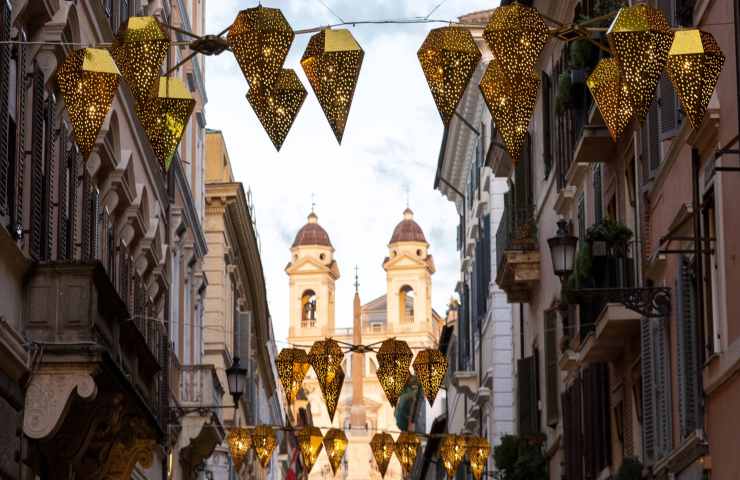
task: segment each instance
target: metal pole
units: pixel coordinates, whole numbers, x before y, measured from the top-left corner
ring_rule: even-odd
[[[735,37],[736,68],[736,82],[735,86],[736,92],[736,105],[737,123],[736,127],[739,133],[740,131],[740,2],[735,0],[734,5],[734,15]]]
[[[701,159],[698,149],[694,147],[691,151],[692,171],[692,200],[694,240],[694,271],[697,305],[696,314],[697,333],[696,337],[697,359],[697,371],[699,376],[698,387],[699,417],[701,418],[704,407],[702,373],[705,353],[704,330],[704,287],[702,245],[701,212],[701,206],[699,180],[701,165]]]

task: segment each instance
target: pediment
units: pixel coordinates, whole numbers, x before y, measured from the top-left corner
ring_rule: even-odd
[[[386,270],[391,268],[395,269],[412,268],[427,268],[427,263],[423,259],[406,254],[401,254],[389,259],[384,263],[384,267]]]
[[[289,274],[306,274],[325,273],[329,273],[337,277],[339,276],[338,268],[336,266],[336,262],[333,262],[328,266],[311,257],[307,257],[291,263],[286,266],[285,271]]]

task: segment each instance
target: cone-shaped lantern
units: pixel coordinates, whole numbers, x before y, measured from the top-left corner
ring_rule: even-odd
[[[384,477],[394,452],[395,447],[395,443],[392,436],[389,434],[384,432],[382,433],[376,433],[371,440],[370,445],[379,470],[382,477]]]
[[[294,32],[279,9],[269,8],[260,6],[240,11],[230,28],[227,37],[227,42],[251,88],[256,89],[271,87],[278,77],[286,58],[294,37]]]
[[[413,354],[407,343],[403,341],[392,339],[387,339],[382,344],[377,353],[377,358],[379,367],[377,371],[377,377],[391,405],[395,407],[397,401],[407,383],[410,376],[409,367],[413,358]]]
[[[715,88],[724,63],[725,57],[714,38],[710,33],[694,29],[675,31],[673,43],[667,61],[666,70],[681,103],[682,108],[694,129],[701,127],[706,110]]]
[[[310,472],[318,457],[323,447],[322,442],[323,438],[320,428],[313,426],[306,426],[296,432],[297,441],[300,451],[303,464],[307,472]]]
[[[121,75],[110,53],[105,49],[86,48],[73,51],[57,69],[57,81],[69,115],[76,142],[86,161],[92,151],[98,134],[105,118],[110,109]]]
[[[595,101],[613,140],[616,141],[633,118],[631,105],[626,95],[617,61],[613,58],[602,58],[587,80],[587,85]]]
[[[266,468],[270,461],[273,451],[277,444],[276,434],[270,426],[256,426],[252,433],[252,445],[262,467]]]
[[[466,452],[466,443],[464,437],[457,435],[446,435],[441,441],[439,449],[439,453],[443,463],[443,466],[447,473],[449,479],[454,478],[456,471],[463,460]]]
[[[523,147],[526,141],[528,126],[534,111],[540,82],[539,76],[533,72],[520,78],[515,82],[510,81],[497,61],[491,60],[480,84],[480,89],[509,155],[515,164],[519,161]]]
[[[457,106],[460,101],[481,57],[481,53],[476,44],[469,30],[461,27],[443,27],[431,30],[417,53],[423,71],[433,97],[444,124],[448,124]]]
[[[286,394],[288,403],[291,404],[296,400],[300,388],[309,368],[308,357],[304,350],[297,348],[286,348],[281,350],[276,360],[278,374]]]
[[[293,69],[284,69],[279,72],[276,82],[269,88],[251,88],[247,94],[247,98],[261,123],[275,147],[279,151],[307,95],[307,91]]]
[[[673,36],[670,26],[660,9],[644,4],[638,4],[633,6],[621,8],[607,32],[607,37],[613,53],[618,62],[626,94],[629,100],[636,118],[642,123],[653,100],[659,79],[665,67]]]
[[[239,470],[248,453],[252,443],[251,430],[243,427],[235,427],[229,433],[227,439],[233,462],[236,470]]]
[[[395,446],[395,453],[402,467],[405,476],[408,477],[413,469],[420,444],[420,440],[416,434],[409,432],[402,432],[396,441]]]
[[[340,465],[348,444],[348,440],[346,435],[343,430],[333,428],[328,431],[324,437],[323,442],[334,476],[338,472]]]
[[[488,44],[495,59],[501,66],[503,71],[512,82],[520,78],[531,76],[540,54],[549,37],[549,31],[543,18],[535,8],[514,3],[510,5],[501,6],[495,9],[484,31],[483,35]]]
[[[169,77],[160,77],[158,96],[136,105],[137,115],[142,124],[152,146],[155,154],[165,171],[169,170],[173,158],[184,132],[195,105],[195,101],[187,88],[180,79]]]
[[[338,142],[341,144],[364,55],[363,51],[350,32],[345,29],[325,29],[311,37],[301,60],[302,67],[332,129]]]
[[[483,472],[487,463],[487,460],[491,450],[491,446],[487,439],[480,437],[471,437],[466,440],[467,457],[470,463],[471,471],[476,480],[481,480]]]
[[[119,31],[111,51],[113,57],[122,74],[130,88],[137,102],[145,102],[147,98],[157,96],[161,68],[169,47],[170,43],[167,35],[155,17],[151,16],[144,17],[130,17],[123,25]]]
[[[421,384],[425,395],[430,405],[433,405],[437,394],[446,374],[448,366],[447,358],[439,350],[433,349],[426,349],[419,352],[414,360],[413,365],[414,371]]]
[[[329,338],[323,341],[318,341],[314,343],[309,352],[308,357],[310,365],[312,366],[317,376],[328,412],[331,420],[333,419],[345,376],[341,365],[343,354],[338,344],[335,340]]]

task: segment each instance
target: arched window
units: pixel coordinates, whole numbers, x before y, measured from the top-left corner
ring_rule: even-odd
[[[301,326],[305,328],[313,328],[316,324],[316,310],[317,306],[316,295],[313,290],[306,290],[302,296],[301,303],[302,309]]]
[[[399,296],[399,318],[401,323],[409,323],[414,321],[414,290],[409,285],[405,285],[400,289]]]

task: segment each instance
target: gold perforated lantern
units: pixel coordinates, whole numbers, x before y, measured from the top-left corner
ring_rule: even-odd
[[[614,58],[602,58],[589,76],[586,83],[595,101],[613,140],[616,141],[630,122],[633,116],[632,108],[626,94],[617,62]]]
[[[295,432],[303,464],[307,472],[310,472],[318,457],[321,451],[323,446],[322,442],[323,438],[321,431],[318,427],[312,426],[307,426]]]
[[[142,124],[156,156],[165,170],[169,170],[173,158],[184,132],[195,105],[195,101],[187,88],[180,79],[169,77],[160,77],[158,96],[136,105],[137,115]]]
[[[252,444],[259,461],[263,468],[267,467],[272,456],[273,451],[277,444],[277,441],[275,433],[271,427],[262,425],[264,426],[257,426],[252,433]]]
[[[392,339],[387,339],[382,344],[377,353],[378,366],[377,375],[379,381],[391,405],[395,407],[398,399],[406,385],[410,376],[409,368],[413,355],[407,343],[403,341]]]
[[[469,30],[461,27],[442,27],[430,31],[417,54],[420,63],[438,110],[445,125],[449,123],[457,106],[460,101],[480,59],[481,54]]]
[[[540,82],[539,76],[533,72],[519,79],[515,82],[510,81],[497,61],[491,60],[480,84],[480,89],[493,118],[497,129],[501,135],[505,147],[514,164],[520,160],[522,150],[527,138],[528,126],[534,111]]]
[[[229,433],[227,440],[235,468],[238,470],[245,459],[252,445],[251,430],[243,427],[232,428]]]
[[[535,8],[514,3],[510,5],[500,6],[495,9],[484,31],[483,35],[488,44],[495,59],[501,66],[503,71],[512,82],[524,77],[529,77],[533,72],[539,56],[549,37],[549,31],[543,18]]]
[[[672,44],[673,34],[667,21],[660,9],[643,4],[621,8],[607,32],[607,37],[613,53],[619,65],[626,95],[629,100],[636,118],[642,123],[653,100],[658,82],[666,64],[668,54]]]
[[[409,432],[402,432],[396,441],[395,446],[395,453],[402,467],[405,476],[409,476],[413,468],[420,445],[420,440],[416,434]]]
[[[341,366],[343,354],[339,345],[335,340],[329,338],[322,341],[318,341],[314,343],[309,352],[308,356],[309,362],[316,374],[330,418],[333,421],[334,414],[336,409],[344,380],[345,375]]]
[[[710,33],[694,29],[675,31],[673,43],[667,61],[666,70],[681,103],[682,108],[694,129],[701,126],[708,105],[715,88],[724,63],[725,57],[714,38]]]
[[[392,436],[389,434],[384,432],[382,433],[376,433],[371,440],[370,445],[379,470],[383,478],[384,476],[394,453],[395,443]]]
[[[434,403],[437,394],[446,374],[448,366],[447,359],[443,353],[435,349],[426,349],[419,352],[414,360],[413,365],[414,371],[421,384],[422,388],[430,406]]]
[[[331,428],[324,437],[323,442],[332,470],[335,475],[338,471],[343,457],[345,453],[348,443],[347,437],[343,430]]]
[[[301,386],[309,368],[308,357],[304,350],[297,348],[286,348],[281,350],[276,360],[278,374],[286,394],[287,399],[289,404],[292,404],[296,399]]]
[[[121,75],[110,53],[105,49],[86,48],[73,51],[57,69],[57,81],[69,115],[76,143],[86,161],[92,151],[98,134],[106,116],[110,109]]]
[[[247,98],[261,123],[275,147],[279,151],[307,95],[306,90],[293,69],[282,69],[279,74],[273,86],[269,88],[251,88],[247,94]]]
[[[491,449],[490,443],[484,437],[471,437],[466,440],[466,451],[468,459],[470,463],[471,471],[476,480],[481,480]]]
[[[144,102],[148,99],[157,95],[161,68],[169,47],[170,43],[167,35],[155,17],[148,16],[144,17],[131,17],[124,23],[119,31],[111,51],[115,61],[133,94],[137,102]]]
[[[364,52],[349,31],[345,29],[325,29],[311,37],[301,60],[302,67],[332,129],[338,142],[341,144],[361,67],[364,56]]]
[[[450,479],[454,478],[456,471],[463,460],[466,452],[466,445],[465,438],[459,435],[453,435],[446,435],[441,441],[439,449],[439,453],[443,463],[443,466],[447,474]]]
[[[271,87],[278,77],[286,58],[294,37],[294,32],[279,9],[269,8],[260,6],[240,11],[230,28],[227,37],[227,42],[251,88],[256,89]]]

